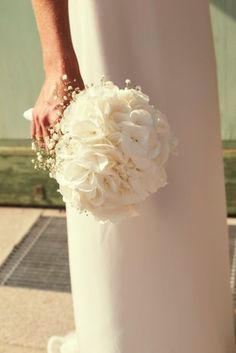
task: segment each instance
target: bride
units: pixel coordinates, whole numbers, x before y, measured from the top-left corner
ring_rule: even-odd
[[[48,126],[53,125],[57,117],[53,87],[58,86],[59,95],[63,97],[63,85],[60,78],[64,75],[82,90],[86,83],[96,82],[102,75],[122,87],[126,78],[140,85],[153,101],[167,116],[179,140],[179,156],[168,163],[168,185],[148,198],[140,216],[127,219],[117,224],[100,224],[91,216],[83,216],[66,203],[71,284],[75,324],[75,330],[64,337],[53,336],[48,339],[48,353],[234,353],[235,349],[232,296],[230,289],[226,209],[215,61],[208,4],[206,0],[182,0],[176,1],[156,0],[32,0],[42,47],[45,81],[33,110],[32,136],[42,145],[48,133]]]

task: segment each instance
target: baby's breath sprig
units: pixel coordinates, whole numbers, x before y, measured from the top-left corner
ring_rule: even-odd
[[[125,88],[123,89],[131,89],[133,88],[138,91],[141,91],[142,89],[140,85],[133,86],[131,81],[130,79],[126,79],[125,82]]]
[[[32,149],[36,154],[36,158],[32,159],[32,163],[34,164],[34,169],[38,170],[41,169],[45,171],[49,171],[49,173],[52,173],[55,165],[55,158],[53,149],[48,152],[47,151],[45,148],[39,146],[35,140],[32,143]]]
[[[77,84],[77,79],[69,80],[67,74],[63,74],[61,77],[61,80],[64,86],[63,90],[63,94],[58,93],[58,87],[59,86],[55,85],[53,94],[53,98],[57,104],[55,105],[56,113],[58,117],[55,124],[48,128],[49,135],[44,138],[44,144],[38,144],[38,140],[33,139],[31,147],[37,156],[31,160],[36,170],[42,169],[43,170],[49,172],[49,176],[53,177],[55,172],[56,166],[56,156],[55,149],[56,145],[59,140],[62,133],[60,126],[60,121],[66,108],[76,96],[81,91]]]

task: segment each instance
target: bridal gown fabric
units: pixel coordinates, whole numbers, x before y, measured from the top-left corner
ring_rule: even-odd
[[[217,89],[215,60],[208,4],[207,0],[70,0],[69,5],[71,32],[84,83],[98,82],[102,75],[124,88],[126,78],[130,78],[133,84],[139,84],[150,97],[150,101],[167,115],[172,128],[179,140],[179,156],[171,156],[167,166],[168,184],[147,199],[140,216],[127,219],[118,224],[100,224],[91,216],[81,215],[66,203],[70,268],[75,326],[75,330],[62,337],[56,335],[49,338],[47,350],[51,353],[235,353],[234,327],[232,297],[229,283],[228,232],[226,220],[226,206]]]

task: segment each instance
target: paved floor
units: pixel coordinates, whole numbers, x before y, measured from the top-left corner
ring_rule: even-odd
[[[1,286],[0,291],[0,353],[46,353],[46,347],[48,338],[52,335],[63,335],[74,329],[72,302],[71,294],[67,293],[53,292],[44,290],[43,291],[25,288],[8,287]],[[64,217],[66,213],[55,210],[31,209],[27,208],[1,208],[0,209],[0,265],[10,253],[15,245],[20,241],[25,234],[35,222],[40,215],[50,215]]]
[[[46,353],[46,346],[48,337],[55,334],[63,335],[73,330],[73,316],[71,295],[67,293],[54,292],[20,288],[8,287],[0,287],[0,318],[1,323],[0,332],[0,353],[1,351],[1,343],[10,346],[1,353],[15,352],[24,353],[26,347],[33,350],[40,349]],[[11,346],[13,346],[13,352]]]
[[[54,292],[43,290],[39,290],[24,288],[9,287],[0,286],[0,353],[46,353],[46,347],[48,338],[52,335],[64,335],[74,329],[72,302],[72,298],[70,293]],[[0,207],[0,265],[9,254],[13,248],[22,238],[35,222],[40,215],[51,215],[61,217],[65,217],[65,213],[57,210],[34,209],[26,208],[14,208]],[[228,224],[236,224],[236,219],[228,219]]]

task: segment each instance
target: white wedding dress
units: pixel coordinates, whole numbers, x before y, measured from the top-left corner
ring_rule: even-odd
[[[179,156],[171,156],[167,168],[168,184],[146,200],[141,216],[128,219],[118,224],[100,224],[91,216],[81,215],[67,204],[68,242],[75,324],[75,330],[64,337],[50,336],[48,343],[48,353],[235,353],[235,348],[232,298],[229,277],[228,237],[226,219],[226,209],[215,61],[208,5],[207,0],[71,0],[69,4],[72,36],[84,83],[98,82],[102,75],[123,87],[127,77],[135,84],[139,84],[155,105],[167,115],[173,129],[179,140]]]

